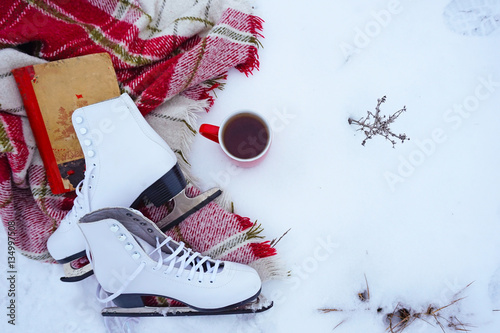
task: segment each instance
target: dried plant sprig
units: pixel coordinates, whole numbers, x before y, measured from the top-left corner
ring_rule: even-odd
[[[397,333],[401,332],[405,329],[414,321],[418,318],[420,314],[414,312],[410,309],[403,307],[398,303],[394,309],[392,313],[387,314],[386,317],[389,323],[389,327],[386,329],[392,333]]]
[[[370,298],[370,292],[368,283],[367,278],[365,273],[364,277],[365,277],[366,286],[366,290],[362,292],[358,293],[358,298],[363,302],[369,302]]]
[[[381,115],[380,107],[386,100],[386,96],[384,96],[377,100],[377,105],[375,108],[375,113],[367,110],[367,116],[358,120],[350,118],[349,117],[348,122],[351,126],[353,124],[359,126],[358,131],[363,131],[366,137],[362,142],[363,147],[367,141],[375,136],[380,135],[392,143],[393,149],[398,139],[402,143],[406,140],[411,140],[406,134],[396,134],[390,129],[390,125],[404,112],[406,111],[406,106],[396,112],[388,117],[385,115]]]
[[[343,324],[348,320],[346,319],[343,320],[335,326],[332,330],[333,331],[334,330]]]
[[[276,238],[271,241],[269,245],[271,246],[269,247],[276,247],[277,244],[282,240],[284,236],[286,236],[291,229],[291,228],[289,229],[283,234],[278,238],[276,240]]]
[[[317,310],[323,313],[337,312],[341,312],[345,310],[340,309],[330,308],[321,308],[323,309],[319,309]]]
[[[433,319],[438,327],[445,333],[446,333],[445,325],[443,323],[449,328],[456,331],[467,332],[471,331],[467,328],[473,327],[469,324],[462,323],[454,314],[447,318],[441,314],[442,310],[448,308],[466,298],[462,297],[454,300],[447,305],[436,308],[431,305],[428,306],[426,312],[416,312],[409,308],[401,307],[399,303],[396,306],[392,313],[387,314],[386,317],[389,323],[389,327],[386,329],[391,333],[401,333],[412,323],[417,319],[419,319],[431,325],[433,325],[426,319]],[[467,288],[470,284],[461,290],[458,294]]]
[[[418,319],[432,326],[440,328],[443,333],[448,333],[447,329],[459,332],[469,332],[472,325],[462,322],[456,315],[452,314],[446,317],[443,313],[443,310],[447,309],[460,302],[467,297],[463,297],[457,298],[474,282],[472,282],[454,294],[451,302],[443,306],[428,305],[425,311],[420,312],[408,307],[402,306],[399,302],[391,312],[384,315],[388,326],[386,330],[391,333],[401,333],[414,322]],[[358,298],[363,302],[367,303],[368,307],[362,310],[370,311],[373,309],[370,305],[370,292],[367,279],[365,273],[366,290],[357,294]],[[359,309],[323,308],[318,310],[323,313],[340,312],[353,312],[361,310]],[[377,313],[383,313],[383,308],[379,306],[376,310]],[[342,320],[334,329],[346,321]],[[500,310],[492,310],[495,311],[500,311]]]

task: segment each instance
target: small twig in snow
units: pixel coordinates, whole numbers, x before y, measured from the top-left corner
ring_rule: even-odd
[[[289,229],[281,236],[277,239],[273,239],[270,243],[270,247],[275,247],[281,240],[291,229],[291,228]]]
[[[341,325],[346,322],[346,319],[343,320],[332,329],[332,331],[339,327]]]
[[[363,131],[366,136],[362,143],[364,147],[367,141],[377,135],[381,136],[392,143],[393,149],[397,141],[395,140],[401,140],[401,144],[406,140],[411,140],[406,134],[396,134],[390,129],[390,125],[404,112],[406,111],[406,106],[396,112],[388,117],[385,115],[381,115],[380,107],[386,100],[386,96],[384,96],[377,100],[377,105],[375,108],[375,114],[367,110],[367,116],[358,120],[350,118],[349,117],[348,122],[351,126],[353,124],[359,126],[358,131]]]
[[[367,280],[366,274],[363,276],[365,277],[366,289],[366,290],[358,294],[359,299],[363,302],[368,302],[370,299],[370,293],[369,286]]]

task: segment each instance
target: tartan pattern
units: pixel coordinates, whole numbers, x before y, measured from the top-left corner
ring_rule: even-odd
[[[148,13],[135,2],[112,0],[104,1],[98,6],[84,0],[51,2],[40,0],[18,0],[0,2],[0,12],[6,13],[0,21],[0,46],[16,45],[36,40],[42,42],[37,56],[50,61],[92,53],[107,52],[111,55],[123,91],[131,95],[143,114],[147,114],[167,100],[189,88],[196,86],[233,67],[248,74],[258,66],[257,49],[262,23],[261,18],[240,11],[249,9],[240,1],[196,1],[192,6],[181,0],[164,2],[160,13]],[[151,38],[142,38],[145,33]],[[212,87],[205,87],[206,92]]]
[[[182,169],[191,183],[197,184],[190,172],[189,157],[190,145],[196,133],[196,113],[209,110],[214,101],[213,90],[223,86],[228,69],[235,68],[247,75],[258,68],[258,49],[262,20],[251,14],[251,7],[243,1],[231,0],[164,0],[143,2],[123,0],[61,0],[57,1],[37,0],[7,0],[0,3],[0,90],[9,93],[0,95],[0,215],[5,226],[10,221],[16,221],[16,246],[21,253],[34,260],[53,261],[46,248],[46,241],[72,206],[75,194],[71,192],[61,195],[52,194],[48,185],[44,168],[33,138],[20,97],[10,70],[19,67],[104,51],[110,54],[122,92],[129,93],[148,122],[167,142],[176,154]],[[257,266],[263,279],[279,276],[281,271],[275,263],[276,251],[255,232],[256,226],[248,219],[229,212],[218,203],[211,203],[168,233],[176,239],[184,241],[195,249],[222,259],[231,259]],[[140,209],[147,217],[158,220],[169,212],[169,205],[158,207],[147,204]],[[32,48],[33,57],[11,48],[26,43]],[[188,194],[193,195],[199,191],[191,185]]]

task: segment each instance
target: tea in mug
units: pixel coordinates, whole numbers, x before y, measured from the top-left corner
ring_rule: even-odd
[[[250,113],[241,113],[227,121],[223,129],[222,138],[222,142],[227,151],[236,158],[243,159],[251,159],[261,154],[265,149],[268,144],[270,137],[268,129],[265,123],[258,117]]]

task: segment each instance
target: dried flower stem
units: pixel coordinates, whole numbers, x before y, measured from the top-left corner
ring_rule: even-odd
[[[396,112],[388,117],[384,115],[381,115],[380,107],[386,100],[386,96],[384,96],[377,100],[377,105],[375,108],[375,114],[367,110],[367,117],[357,120],[351,118],[347,119],[350,125],[354,124],[360,127],[358,130],[363,131],[366,136],[362,143],[364,147],[367,141],[377,135],[382,136],[392,143],[393,149],[397,142],[396,139],[401,140],[402,144],[405,140],[411,140],[406,134],[396,134],[390,129],[390,125],[404,112],[406,111],[406,106]]]

